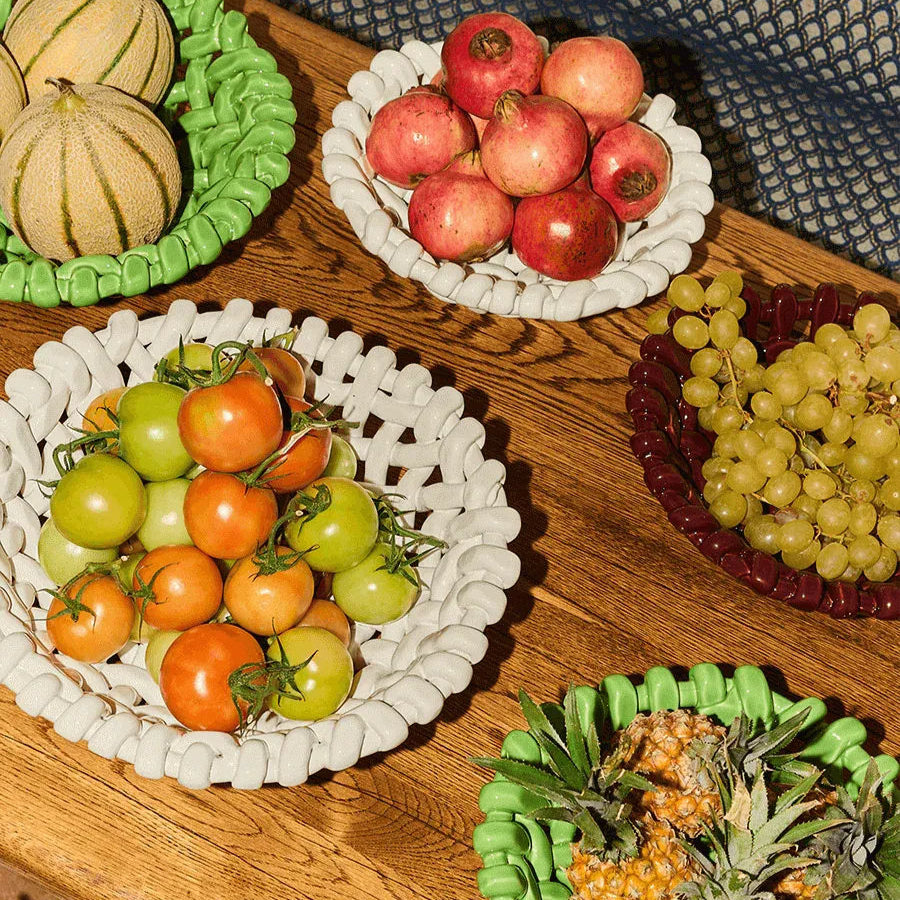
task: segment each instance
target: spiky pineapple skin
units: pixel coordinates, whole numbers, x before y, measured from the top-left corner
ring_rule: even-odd
[[[651,815],[667,823],[687,836],[694,837],[702,831],[704,822],[721,813],[721,800],[716,786],[705,770],[689,752],[693,741],[700,739],[721,740],[727,731],[707,716],[682,710],[638,715],[620,735],[620,744],[624,750],[624,767],[644,776],[656,786],[656,790],[645,792],[635,804],[637,814]]]
[[[573,845],[573,861],[567,872],[575,900],[672,900],[678,886],[699,876],[699,868],[684,850],[674,829],[667,823],[649,819],[640,826],[640,851],[637,857],[616,862],[601,859],[592,853],[584,851],[579,844]]]

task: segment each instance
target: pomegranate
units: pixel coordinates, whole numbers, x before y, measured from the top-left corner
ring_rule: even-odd
[[[409,206],[409,222],[411,235],[434,257],[459,262],[471,262],[489,257],[499,250],[508,239],[513,226],[514,211],[511,199],[482,175],[478,151],[459,156],[444,170],[426,178],[414,189]]]
[[[571,183],[583,169],[588,147],[588,136],[583,120],[572,106],[557,98],[538,95],[526,96],[516,91],[507,91],[497,100],[494,117],[485,128],[481,143],[482,161],[486,176],[506,193],[520,197],[557,191]]]
[[[474,148],[477,142],[475,128],[469,116],[444,94],[429,86],[422,86],[413,89],[384,105],[374,116],[365,147],[367,159],[375,172],[390,183],[405,188],[412,188],[425,177],[444,168],[455,156]]]
[[[644,81],[640,63],[625,43],[608,36],[590,36],[570,39],[557,46],[547,59],[541,77],[542,93],[560,98],[571,104],[583,117],[592,138],[597,138],[601,133],[615,128],[627,121],[634,112],[643,95]]]
[[[472,15],[461,21],[444,42],[441,55],[445,75],[444,86],[451,98],[466,111],[482,118],[489,118],[492,114],[495,102],[504,91],[514,89],[528,95],[538,89],[544,58],[543,48],[531,29],[521,21],[508,14],[499,12]]]
[[[483,139],[483,135],[486,127],[491,120],[472,115],[470,113],[470,117],[474,125],[479,142]]]
[[[594,191],[608,202],[621,222],[632,222],[644,219],[660,204],[670,186],[671,158],[667,146],[655,133],[637,123],[630,121],[602,135],[594,147],[590,164],[590,178]]]
[[[601,272],[615,253],[618,241],[618,224],[610,206],[580,179],[576,183],[554,193],[524,198],[517,206],[512,234],[513,249],[524,263],[544,275],[564,281],[592,278]]]

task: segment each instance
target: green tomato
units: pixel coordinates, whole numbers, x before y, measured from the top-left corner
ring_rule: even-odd
[[[134,620],[129,640],[140,643],[149,643],[150,638],[160,630],[144,621],[140,614],[135,614]]]
[[[419,594],[418,576],[412,567],[407,566],[404,570],[417,580],[413,585],[400,571],[390,572],[385,566],[391,551],[387,544],[377,543],[367,557],[354,567],[335,574],[332,583],[332,592],[335,602],[349,618],[364,624],[381,625],[395,620],[406,614],[415,602]]]
[[[325,572],[339,572],[350,568],[360,562],[369,554],[377,539],[379,527],[377,510],[370,494],[356,482],[346,478],[326,477],[313,482],[301,492],[311,497],[317,496],[319,487],[326,487],[330,501],[326,507],[312,516],[300,518],[290,523],[285,530],[285,538],[292,549],[305,553],[304,559],[312,569]]]
[[[184,632],[173,630],[158,630],[154,629],[148,638],[145,654],[145,666],[151,676],[158,685],[161,665],[168,650],[172,644]],[[145,628],[151,627],[144,624]]]
[[[183,364],[190,369],[211,371],[212,366],[212,356],[213,346],[205,343],[193,342],[183,344]],[[164,358],[169,366],[177,367],[181,361],[179,347],[177,346],[166,354]]]
[[[355,451],[348,441],[333,432],[329,460],[323,472],[323,477],[331,476],[348,478],[353,479],[357,475],[358,461]]]
[[[186,392],[176,385],[146,381],[133,387],[122,394],[117,411],[119,423],[119,453],[148,482],[166,481],[183,475],[194,463],[181,441],[177,420],[179,408]]]
[[[271,641],[267,651],[268,658],[291,665],[297,665],[310,658],[308,664],[296,673],[294,680],[303,697],[288,687],[287,693],[291,696],[273,696],[269,702],[270,708],[286,718],[310,721],[322,719],[334,713],[348,697],[353,679],[353,664],[348,650],[337,636],[323,628],[304,626],[290,629]]]
[[[193,544],[184,522],[184,499],[191,482],[183,477],[166,481],[148,483],[145,488],[147,501],[147,512],[143,523],[138,532],[138,537],[145,549],[149,551],[161,546]]]
[[[107,453],[95,453],[84,457],[60,479],[50,501],[50,512],[57,529],[64,537],[80,546],[93,549],[116,548],[135,533],[143,521],[146,509],[146,499],[144,487],[139,476],[126,461]]]
[[[84,570],[87,565],[94,563],[108,563],[114,561],[118,555],[117,548],[92,549],[77,545],[61,534],[51,518],[48,518],[41,530],[38,543],[38,559],[45,572],[58,585],[65,584]]]
[[[138,564],[147,553],[143,551],[139,551],[126,556],[121,557],[118,563],[114,566],[114,570],[119,580],[120,584],[126,592],[132,591],[134,572]]]

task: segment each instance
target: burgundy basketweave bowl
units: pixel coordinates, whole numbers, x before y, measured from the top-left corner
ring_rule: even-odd
[[[645,483],[664,508],[671,523],[706,556],[730,574],[759,593],[782,600],[799,609],[823,611],[836,618],[868,615],[883,619],[900,618],[900,577],[881,585],[860,578],[856,583],[824,581],[813,568],[798,572],[764,552],[753,550],[738,531],[722,528],[706,506],[701,494],[705,481],[700,470],[710,454],[715,436],[698,426],[697,410],[681,398],[681,385],[690,375],[690,352],[676,343],[670,329],[681,312],[672,310],[666,334],[649,336],[641,343],[640,359],[630,367],[627,407],[635,425],[630,447],[643,468]],[[821,325],[832,322],[848,326],[860,305],[878,301],[872,294],[863,293],[852,303],[841,303],[834,284],[819,285],[811,299],[800,300],[788,285],[777,285],[767,303],[746,286],[742,293],[748,309],[741,323],[744,335],[754,342],[767,365],[784,349],[812,336]]]

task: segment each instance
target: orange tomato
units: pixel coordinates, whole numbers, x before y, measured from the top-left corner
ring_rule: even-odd
[[[170,712],[186,727],[193,730],[232,732],[240,725],[240,715],[228,684],[229,676],[242,665],[252,663],[263,664],[265,657],[257,641],[247,632],[234,625],[213,623],[195,626],[176,638],[164,655],[161,666],[159,684],[163,698]],[[243,700],[238,700],[241,710],[246,714],[247,706]]]
[[[247,556],[236,563],[228,574],[224,589],[224,602],[232,619],[238,625],[256,634],[269,636],[280,633],[296,625],[308,610],[314,591],[314,579],[310,568],[302,559],[298,559],[286,569],[263,575],[254,556]],[[278,558],[294,553],[288,547],[276,547]]]
[[[305,487],[322,475],[329,461],[332,442],[332,434],[330,429],[311,429],[296,440],[285,452],[283,457],[279,457],[265,476],[265,484],[279,493],[292,493]],[[294,396],[287,396],[285,399],[291,411],[305,412],[311,408],[311,404]],[[284,431],[280,448],[285,448],[294,437],[292,431]],[[319,414],[313,414],[313,418],[319,418]]]
[[[305,392],[306,380],[304,369],[301,360],[289,350],[275,347],[254,347],[253,352],[261,361],[277,386],[287,397],[303,397]],[[258,371],[252,362],[245,360],[239,367],[239,371]]]
[[[77,601],[83,608],[70,611],[68,604],[55,596],[48,611],[47,628],[48,634],[55,647],[62,653],[80,662],[95,663],[104,661],[117,652],[127,643],[131,634],[135,613],[131,599],[123,592],[116,578],[109,575],[84,574],[67,587],[66,596],[72,601]]]
[[[306,626],[323,628],[331,632],[341,640],[345,646],[349,646],[351,630],[349,621],[345,615],[333,601],[319,598],[313,600],[304,616],[298,623],[299,627]]]
[[[182,631],[210,620],[218,611],[222,601],[223,581],[216,562],[196,547],[185,545],[159,547],[147,553],[136,566],[133,578],[133,588],[138,591],[142,583],[149,586],[153,596],[145,602],[141,597],[136,598],[143,610],[143,618],[146,623],[158,629]]]
[[[118,426],[109,413],[117,412],[120,399],[127,389],[123,386],[105,392],[94,399],[87,408],[83,418],[82,429],[87,432],[94,432],[116,430]]]

